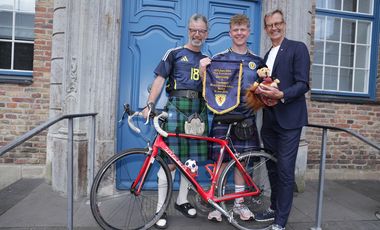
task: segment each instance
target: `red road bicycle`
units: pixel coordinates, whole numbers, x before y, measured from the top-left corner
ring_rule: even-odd
[[[243,221],[232,213],[234,198],[244,197],[244,202],[253,212],[266,210],[270,202],[268,198],[270,192],[266,165],[277,162],[274,157],[262,150],[239,153],[234,151],[233,144],[229,145],[231,128],[243,117],[227,116],[219,121],[230,124],[225,139],[221,139],[187,134],[177,134],[164,131],[160,126],[167,113],[163,112],[159,115],[154,117],[153,121],[157,134],[152,144],[148,143],[147,148],[139,148],[129,149],[112,156],[101,166],[93,182],[90,196],[91,210],[98,224],[104,229],[147,229],[153,226],[167,209],[171,199],[173,183],[171,174],[166,161],[160,157],[160,150],[167,158],[172,160],[179,170],[191,183],[191,189],[195,191],[195,199],[190,199],[196,202],[195,207],[204,211],[219,210],[224,216],[226,220],[238,229],[266,229],[269,223],[260,223],[253,220]],[[207,165],[205,166],[210,176],[210,185],[202,187],[195,176],[191,174],[189,170],[185,165],[167,145],[163,139],[172,137],[187,138],[217,143],[221,146],[219,159],[213,166]],[[158,171],[160,167],[164,170],[167,182],[165,186],[166,196],[160,210],[156,210],[158,199],[157,183],[158,179]],[[233,175],[235,170],[239,170],[245,181],[245,191],[235,193]],[[139,129],[133,124],[133,117],[142,115],[139,111],[128,117],[128,124],[135,132],[140,133]],[[220,174],[224,154],[228,154],[232,159]]]

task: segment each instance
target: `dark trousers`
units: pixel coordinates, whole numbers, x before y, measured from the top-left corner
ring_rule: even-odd
[[[277,163],[269,162],[267,165],[271,187],[272,192],[271,195],[271,207],[275,212],[275,218],[274,223],[284,227],[288,220],[293,200],[293,194],[295,179],[295,165],[300,139],[302,128],[292,129],[285,129],[281,128],[271,112],[272,111],[265,111],[264,114],[263,126],[261,130],[261,136],[263,141],[264,147],[274,153],[277,159]]]

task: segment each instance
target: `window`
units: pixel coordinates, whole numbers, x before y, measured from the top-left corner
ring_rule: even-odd
[[[312,78],[312,95],[333,95],[342,98],[351,97],[373,100],[375,99],[375,87],[378,61],[377,63],[379,25],[379,10],[378,1],[370,0],[317,0],[317,5],[314,36],[314,60],[311,68]]]
[[[20,83],[31,82],[32,77],[33,63],[34,39],[34,28],[35,6],[35,0],[2,0],[0,4],[0,82]]]

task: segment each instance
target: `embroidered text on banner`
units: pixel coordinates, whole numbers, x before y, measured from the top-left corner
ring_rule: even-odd
[[[240,61],[212,60],[211,63],[207,67],[206,72],[203,79],[203,97],[205,98],[207,107],[215,114],[223,114],[228,112],[232,110],[238,106],[240,102],[240,92],[242,73],[242,62]]]

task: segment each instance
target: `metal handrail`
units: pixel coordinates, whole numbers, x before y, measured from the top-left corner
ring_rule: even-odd
[[[68,199],[67,218],[67,229],[73,229],[73,178],[73,134],[74,136],[73,127],[73,118],[92,116],[92,128],[90,134],[89,153],[88,161],[89,169],[88,173],[89,177],[89,184],[91,184],[93,179],[94,174],[95,156],[95,117],[98,113],[82,113],[80,114],[72,114],[62,115],[51,119],[45,122],[22,135],[17,138],[11,142],[4,146],[0,147],[0,156],[11,150],[16,147],[58,122],[65,119],[68,119],[68,145],[67,168],[67,195]]]
[[[312,124],[305,125],[309,127],[319,128],[323,129],[322,133],[321,154],[320,164],[319,177],[319,184],[317,204],[316,219],[316,226],[311,228],[311,230],[322,230],[321,226],[322,222],[322,215],[323,195],[324,188],[325,170],[326,153],[327,139],[327,131],[328,129],[332,130],[345,132],[350,134],[369,145],[380,151],[380,145],[377,144],[369,140],[363,136],[348,129],[330,126]]]
[[[306,126],[318,128],[328,129],[345,132],[349,133],[357,138],[371,146],[380,151],[380,145],[379,145],[375,143],[370,140],[369,140],[365,137],[349,129],[337,127],[331,126],[320,125],[314,124],[309,124]]]
[[[65,119],[72,118],[82,117],[91,116],[95,116],[98,114],[96,113],[84,113],[80,114],[72,114],[62,115],[51,119],[34,128],[31,130],[20,136],[11,142],[4,146],[0,147],[0,156],[11,150],[39,133],[53,125],[58,122]]]

